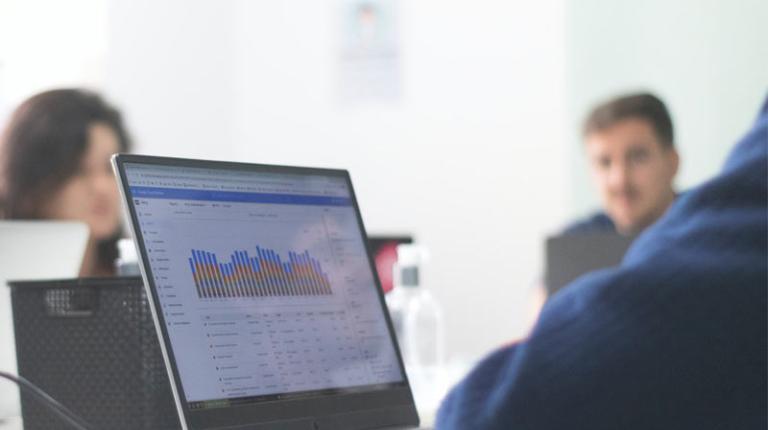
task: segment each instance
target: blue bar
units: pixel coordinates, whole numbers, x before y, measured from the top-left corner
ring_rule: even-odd
[[[288,279],[285,276],[281,275],[280,279],[286,290],[286,293],[290,295],[294,295],[295,291]],[[282,261],[279,254],[275,253],[276,262],[279,268],[284,272],[283,262]]]
[[[232,269],[234,279],[233,288],[233,292],[235,296],[243,296],[243,287],[242,280],[240,274],[238,270],[237,263],[236,251],[231,254],[230,258],[230,262]]]
[[[273,250],[268,250],[269,259],[272,264],[274,271],[279,267],[279,260],[275,254]],[[280,295],[285,295],[287,292],[281,278],[278,273],[275,278],[275,281],[279,289]]]
[[[272,263],[271,265],[271,260],[270,255],[268,250],[262,250],[263,254],[263,259],[264,261],[270,269],[267,274],[267,280],[270,286],[272,295],[279,295],[278,287],[275,279],[271,269]]]
[[[298,273],[294,271],[294,267],[297,263],[296,258],[296,254],[290,250],[288,253],[289,262],[289,266],[290,270],[289,269],[290,276],[289,278],[296,288],[304,295],[305,292],[298,283],[299,275]]]
[[[194,265],[193,259],[190,257],[188,259],[191,271],[192,272],[194,281],[195,281],[197,293],[200,298],[202,298],[203,297],[201,287],[199,283],[195,278],[196,272]]]
[[[318,294],[325,294],[321,284],[318,281],[318,275],[319,271],[318,269],[317,262],[313,257],[308,257],[308,258],[312,273],[312,283]]]
[[[198,253],[198,251],[193,249],[192,252],[193,258],[196,264],[201,264],[202,262]],[[205,282],[205,277],[201,275],[201,284],[204,289],[207,293],[207,286]]]
[[[295,272],[295,276],[294,280],[298,288],[299,288],[303,291],[306,291],[302,283],[302,273],[299,269]],[[293,263],[298,266],[301,262],[298,254],[293,253]]]
[[[288,272],[285,267],[287,263],[283,262],[278,254],[278,263],[283,273],[282,279],[288,290],[289,294],[293,295],[297,295],[298,292],[295,285],[293,285],[288,276]]]
[[[290,251],[288,251],[288,261],[284,263],[285,277],[293,289],[298,289],[298,285],[296,285],[295,278],[296,280],[296,275],[293,270],[293,253]]]
[[[233,257],[231,255],[230,262],[228,262],[229,270],[232,276],[231,291],[231,296],[234,297],[238,295],[238,291],[237,291],[239,283],[235,265],[233,261]]]
[[[211,266],[213,262],[212,256],[208,252],[204,252],[204,260],[207,265],[206,276],[211,287],[215,289],[215,282],[210,272]]]
[[[217,291],[217,297],[221,297],[223,295],[226,290],[226,282],[224,278],[226,276],[226,272],[224,269],[223,264],[217,262],[217,266],[219,271],[221,275],[221,279],[215,285],[215,287]]]
[[[272,295],[272,292],[268,274],[264,270],[262,273],[263,277],[264,287],[266,291],[266,295]],[[265,256],[263,251],[258,245],[256,249],[258,257],[259,266],[261,267],[263,262],[265,261]]]
[[[310,266],[310,272],[311,276],[310,278],[310,282],[313,287],[314,290],[319,294],[323,294],[321,287],[317,282],[315,274],[316,273],[315,264],[315,260],[311,257],[308,256],[307,258],[309,266]]]
[[[306,289],[308,289],[312,292],[311,286],[309,285],[306,273],[302,273],[300,280],[301,285]],[[297,257],[299,257],[299,263],[303,265],[307,265],[306,264],[305,254],[301,254]],[[307,270],[306,267],[305,270]]]
[[[239,258],[239,260],[243,273],[245,284],[246,296],[253,296],[252,285],[252,280],[249,273],[246,269],[249,266],[248,263],[247,253],[244,251],[237,251]]]
[[[250,296],[249,287],[249,279],[246,272],[244,272],[244,261],[242,257],[242,252],[236,250],[235,253],[237,263],[240,270],[243,283],[243,287],[244,295]]]
[[[228,284],[227,277],[228,279],[229,274],[228,272],[226,263],[221,263],[219,267],[221,272],[223,276],[222,283],[221,291],[224,292],[226,291]]]
[[[253,281],[256,285],[256,295],[259,296],[263,296],[264,294],[264,287],[259,280],[258,275]],[[259,266],[259,260],[255,257],[251,257],[251,268],[252,266],[254,272],[261,272],[261,268]]]
[[[138,187],[129,187],[133,197],[187,200],[243,202],[262,203],[308,205],[333,206],[352,206],[351,198],[311,195],[301,195],[266,193],[256,193],[221,191],[184,189],[153,187]]]
[[[227,263],[227,265],[228,271],[231,277],[231,279],[229,291],[230,297],[234,297],[235,295],[235,287],[236,283],[234,267],[231,261]]]
[[[204,267],[203,274],[205,280],[205,284],[208,289],[215,291],[215,285],[208,275],[208,273],[205,269],[208,262],[207,256],[205,252],[198,250],[199,256],[201,263]]]
[[[277,257],[277,264],[283,272],[283,274],[280,278],[289,294],[293,296],[296,295],[296,286],[292,285],[290,280],[289,280],[285,271],[285,267],[281,258],[279,254],[275,253],[275,257]]]
[[[264,272],[264,278],[267,282],[267,287],[270,296],[277,296],[277,285],[271,271],[267,270],[269,271]],[[269,256],[266,251],[260,248],[257,248],[262,261],[269,267]]]
[[[252,278],[251,277],[252,288],[254,295],[257,296],[259,295],[259,290],[258,292],[259,287],[256,275],[257,270],[254,266],[254,258],[249,255],[246,250],[245,254],[246,260],[246,265],[250,268],[253,273],[251,274]]]
[[[234,251],[229,258],[229,266],[232,270],[232,293],[234,297],[238,297],[242,295],[240,291],[243,287],[243,281],[240,277],[240,274],[237,270],[237,262]]]
[[[319,280],[321,276],[321,270],[319,264],[316,259],[310,259],[311,263],[314,270],[315,276],[313,276],[313,280],[317,285],[318,290],[319,289],[322,294],[326,293],[324,286],[321,284],[317,284]]]
[[[197,265],[197,255],[195,255],[195,251],[196,250],[192,249],[192,263],[193,267],[196,263]],[[193,270],[194,273],[197,273],[197,270]],[[202,288],[202,283],[201,286]]]
[[[243,251],[237,251],[239,262],[243,275],[245,286],[245,292],[247,296],[253,296],[251,289],[251,279],[247,270],[248,265],[246,256]]]
[[[212,255],[212,256],[215,269],[214,270],[214,283],[213,283],[216,288],[221,288],[223,287],[222,283],[222,279],[218,276],[220,272],[220,267],[215,254]]]
[[[202,274],[204,282],[205,287],[210,291],[215,291],[214,286],[208,276],[205,270],[205,266],[206,262],[204,252],[200,250],[197,250],[198,256],[200,263],[203,268]]]
[[[245,296],[245,286],[241,271],[239,269],[239,260],[238,256],[237,251],[234,251],[232,261],[234,271],[236,276],[237,282],[237,287],[238,285],[237,292],[238,296]]]
[[[234,260],[234,254],[230,254],[230,260],[227,264],[230,266],[232,277],[231,288],[232,296],[234,297],[238,295],[238,291],[239,283],[238,275],[235,269]]]
[[[197,255],[196,254],[196,250],[192,249],[191,252],[194,265],[198,263]]]

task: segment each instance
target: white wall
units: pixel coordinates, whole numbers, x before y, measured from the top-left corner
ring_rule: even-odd
[[[540,238],[570,216],[597,203],[586,176],[578,134],[581,119],[593,102],[624,90],[647,87],[668,100],[677,126],[679,144],[684,158],[679,183],[682,189],[716,172],[731,144],[752,119],[766,88],[768,72],[768,3],[758,0],[728,2],[711,0],[647,1],[572,0],[518,1],[399,0],[402,93],[399,102],[348,106],[337,98],[340,12],[345,0],[118,1],[114,0],[0,0],[0,125],[8,109],[36,91],[60,85],[84,85],[104,90],[126,113],[141,152],[274,163],[345,167],[352,171],[368,229],[373,232],[413,232],[432,249],[434,258],[425,275],[449,313],[449,353],[475,356],[520,332],[527,290],[540,269]]]
[[[398,102],[350,106],[340,102],[336,92],[340,11],[342,1],[110,1],[106,90],[126,111],[141,153],[350,168],[369,232],[412,232],[432,250],[433,258],[424,276],[445,307],[448,317],[448,354],[475,357],[521,333],[528,289],[541,268],[540,238],[563,218],[565,203],[565,153],[563,149],[563,4],[557,1],[527,2],[498,0],[478,2],[424,0],[399,2],[402,63],[402,96]]]
[[[569,211],[575,214],[592,209],[599,203],[590,183],[578,131],[587,112],[595,103],[619,93],[641,89],[651,89],[664,99],[671,111],[676,129],[676,143],[683,159],[677,183],[681,191],[712,176],[718,171],[730,149],[755,118],[761,103],[768,94],[768,2],[761,0],[722,1],[718,0],[648,0],[644,1],[580,0],[567,2],[566,26],[567,56],[567,126],[575,132],[569,135],[571,156],[570,169],[571,184]]]
[[[107,12],[105,0],[79,0],[68,2],[52,0],[0,0],[0,128],[4,124],[6,117],[14,107],[24,99],[37,92],[59,86],[76,86],[99,87],[102,81],[104,57],[107,47],[106,32]]]

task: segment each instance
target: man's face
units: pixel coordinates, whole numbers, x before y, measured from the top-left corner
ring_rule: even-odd
[[[606,211],[616,225],[618,230],[625,234],[636,233],[653,223],[663,214],[674,199],[673,180],[678,168],[679,160],[677,152],[672,148],[663,147],[649,121],[638,118],[628,118],[604,129],[590,133],[585,138],[586,149],[590,162],[593,178],[598,188]]]

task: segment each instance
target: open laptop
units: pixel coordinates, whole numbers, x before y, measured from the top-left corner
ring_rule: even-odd
[[[626,236],[611,232],[595,232],[560,235],[547,238],[545,246],[545,258],[546,264],[545,283],[548,296],[552,295],[582,275],[592,271],[617,266],[622,260],[624,255],[634,240],[635,236]]]
[[[287,167],[116,154],[113,162],[138,248],[142,271],[182,425],[185,429],[358,429],[403,428],[419,425],[417,413],[380,288],[365,241],[366,236],[348,172],[344,170]]]
[[[0,370],[17,373],[16,353],[10,291],[5,283],[10,280],[51,279],[76,277],[79,272],[89,233],[87,225],[76,221],[0,220]],[[3,382],[0,386],[0,422],[7,417],[20,415],[20,405],[17,386]]]

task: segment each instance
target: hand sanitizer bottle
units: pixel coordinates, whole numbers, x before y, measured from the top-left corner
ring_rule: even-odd
[[[398,260],[394,267],[394,288],[387,296],[387,302],[405,365],[412,370],[424,374],[433,374],[443,365],[444,345],[444,325],[442,309],[428,289],[421,285],[420,267],[426,259],[426,250],[421,246],[409,244],[402,244],[397,247]]]

